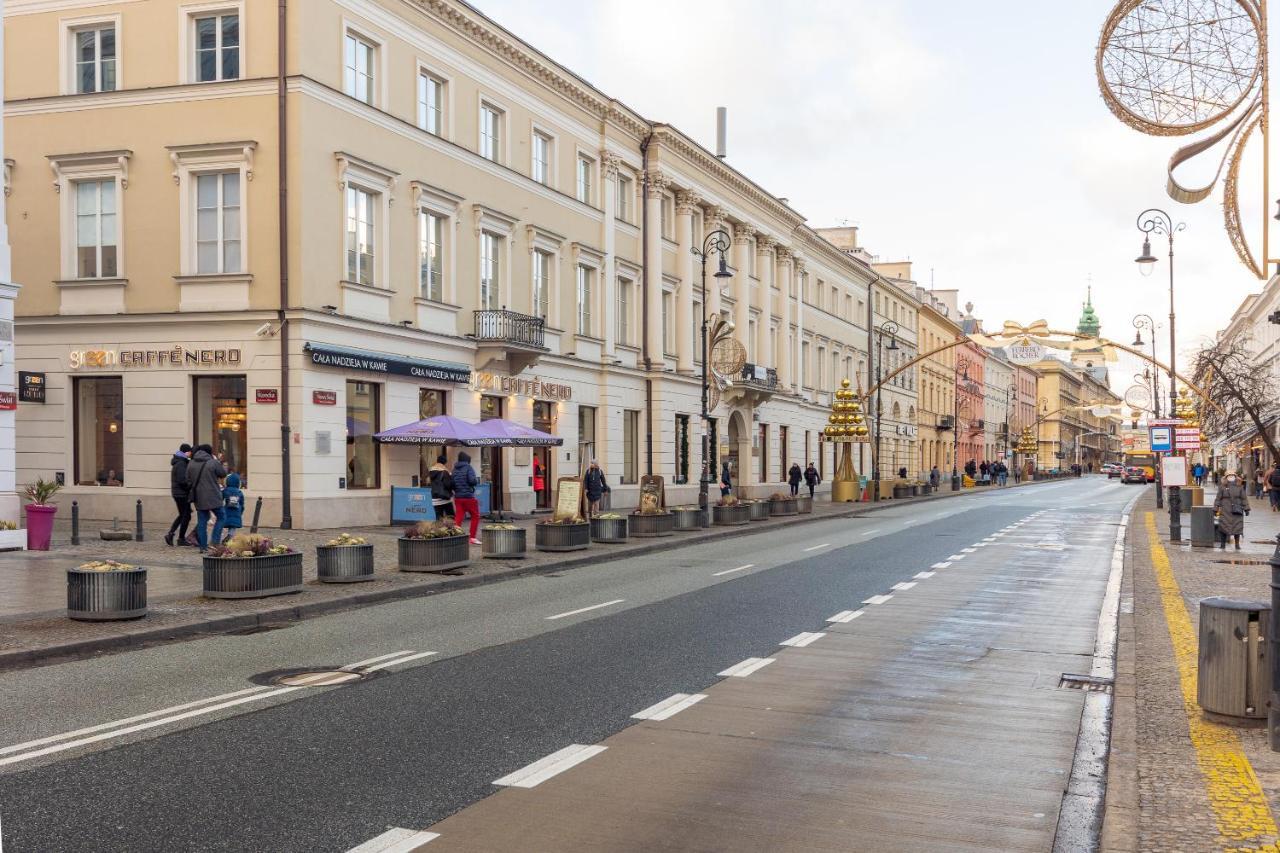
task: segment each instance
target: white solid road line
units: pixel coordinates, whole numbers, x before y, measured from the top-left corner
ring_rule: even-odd
[[[882,604],[890,600],[893,596],[890,594],[883,594],[881,595],[876,595],[864,600],[863,604],[877,605]]]
[[[754,564],[747,564],[735,568],[714,573],[713,576],[721,576],[745,570],[754,567]]]
[[[351,849],[347,853],[409,853],[419,845],[429,842],[439,837],[438,833],[397,828],[393,828]]]
[[[438,654],[433,651],[415,653],[407,656],[385,661],[375,665],[366,667],[364,671],[369,672],[380,670],[393,666],[405,663]]]
[[[803,551],[808,552],[813,551],[830,546],[830,543],[823,543],[803,549]]]
[[[855,611],[848,610],[842,611],[825,620],[830,623],[848,623],[862,615],[864,611],[860,609]]]
[[[659,721],[668,719],[681,711],[686,709],[706,698],[706,694],[688,694],[678,693],[633,715],[632,718],[637,719]]]
[[[496,786],[531,788],[606,750],[605,746],[572,744],[571,745],[493,782]]]
[[[909,590],[918,584],[913,581],[911,582],[900,582],[890,587],[895,590],[902,591]]]
[[[937,573],[932,571],[921,571],[914,576],[915,579],[920,580],[927,579],[932,577]]]
[[[809,645],[827,635],[821,632],[804,632],[781,642],[779,645],[793,647],[804,647]]]
[[[615,605],[624,602],[626,599],[617,599],[603,603],[581,608],[567,612],[545,617],[548,620],[555,620]]]
[[[773,662],[776,659],[770,658],[748,658],[743,661],[717,674],[722,677],[746,677]]]
[[[364,660],[342,667],[343,670],[351,671],[391,658],[412,654],[414,650],[404,650],[382,655]]]
[[[931,568],[936,569],[942,569],[947,568],[951,565],[951,561],[941,561],[943,562],[938,562],[931,565]]]
[[[861,535],[870,535],[875,534],[879,532],[879,528],[873,528],[861,532]]]

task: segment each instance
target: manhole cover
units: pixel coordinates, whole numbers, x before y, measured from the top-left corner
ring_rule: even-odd
[[[317,670],[292,673],[275,678],[275,683],[295,687],[309,687],[330,686],[352,682],[364,678],[362,673],[343,670]]]
[[[1270,565],[1268,561],[1238,558],[1234,559],[1223,559],[1213,560],[1212,562],[1220,564],[1243,565]]]
[[[1076,674],[1062,674],[1058,687],[1062,688],[1082,690],[1092,692],[1112,693],[1113,681],[1108,679]]]

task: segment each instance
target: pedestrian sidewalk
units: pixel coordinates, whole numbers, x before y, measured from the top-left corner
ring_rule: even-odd
[[[1135,506],[1127,542],[1128,558],[1121,599],[1115,704],[1103,843],[1106,851],[1280,850],[1276,818],[1280,813],[1280,754],[1269,751],[1265,725],[1228,725],[1207,719],[1196,703],[1199,601],[1216,595],[1269,603],[1270,558],[1280,529],[1280,513],[1272,513],[1264,500],[1252,500],[1241,551],[1196,548],[1168,541],[1168,510],[1157,510],[1150,492]],[[1182,536],[1189,539],[1189,514],[1183,514]],[[1214,493],[1206,488],[1206,503],[1212,503]]]

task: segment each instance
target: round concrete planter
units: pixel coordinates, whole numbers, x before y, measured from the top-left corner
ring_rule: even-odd
[[[769,500],[769,512],[771,516],[793,516],[799,513],[798,501],[797,497],[783,500]]]
[[[559,552],[583,550],[591,545],[591,525],[584,521],[580,523],[568,524],[535,524],[535,546],[538,551]]]
[[[808,496],[800,496],[796,498],[798,512],[801,514],[811,514],[813,511],[813,498]]]
[[[673,534],[675,527],[675,516],[670,512],[658,514],[651,514],[633,513],[629,518],[629,535],[633,537],[646,538],[665,537]]]
[[[903,485],[894,485],[892,488],[892,495],[893,499],[904,499],[911,496],[910,487]]]
[[[624,517],[615,519],[608,519],[594,518],[590,521],[591,539],[596,542],[610,544],[626,543],[628,536],[628,519]]]
[[[522,528],[513,529],[481,529],[482,553],[483,558],[524,558],[526,554],[526,530]]]
[[[107,621],[133,619],[145,616],[147,612],[147,571],[140,567],[131,570],[95,571],[73,568],[67,570],[67,617],[79,621]]]
[[[679,531],[690,531],[702,528],[702,511],[696,507],[691,509],[676,509],[672,511],[673,521],[673,529]]]
[[[766,500],[761,500],[757,501],[753,501],[748,504],[749,510],[749,520],[754,521],[768,520],[770,517],[770,502]]]
[[[712,506],[713,523],[718,526],[738,526],[748,524],[751,519],[750,512],[750,506],[743,504],[739,504],[731,506]]]
[[[372,580],[374,575],[374,557],[372,544],[356,545],[317,546],[317,573],[319,581],[327,583],[346,583]]]
[[[405,537],[398,538],[398,567],[400,571],[411,572],[438,572],[451,571],[468,565],[470,561],[469,541],[467,534],[427,539],[413,539]]]
[[[212,598],[259,598],[302,591],[302,553],[292,553],[248,558],[204,556],[203,561],[203,595]]]
[[[912,484],[910,487],[910,497],[917,497],[921,495],[921,486],[918,484]]]

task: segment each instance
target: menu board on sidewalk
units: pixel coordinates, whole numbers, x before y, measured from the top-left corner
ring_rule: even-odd
[[[556,489],[556,502],[552,520],[559,521],[568,521],[582,516],[581,507],[583,492],[581,479],[577,477],[563,477],[558,479]]]
[[[639,508],[641,512],[655,513],[665,510],[664,479],[659,475],[645,474],[640,481],[640,493]]]

